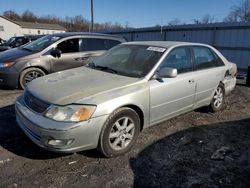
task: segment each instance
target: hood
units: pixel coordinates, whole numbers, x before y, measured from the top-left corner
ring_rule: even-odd
[[[85,67],[78,68],[69,70],[48,75],[34,80],[29,84],[27,88],[32,94],[40,99],[53,104],[64,105],[73,103],[79,100],[99,94],[105,93],[118,88],[137,82],[140,79],[136,78],[132,78],[118,75],[92,69]]]
[[[7,46],[0,46],[0,52],[11,49],[11,47]]]
[[[32,54],[33,53],[25,50],[20,49],[22,48],[13,48],[15,49],[11,49],[0,53],[0,63],[8,61],[15,61],[15,60],[23,57],[28,56]]]

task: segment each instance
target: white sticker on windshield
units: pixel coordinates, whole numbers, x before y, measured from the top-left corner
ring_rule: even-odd
[[[164,52],[166,49],[165,48],[155,47],[148,47],[147,50],[160,52]]]

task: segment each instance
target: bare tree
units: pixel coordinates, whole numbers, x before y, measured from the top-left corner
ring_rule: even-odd
[[[3,16],[4,16],[8,18],[15,21],[20,21],[21,19],[19,15],[13,10],[8,10],[9,11],[5,11],[3,14]]]
[[[168,24],[169,26],[173,26],[180,25],[182,24],[180,19],[176,18],[175,19],[170,21]]]
[[[53,15],[48,15],[40,17],[37,16],[32,12],[28,10],[23,13],[22,15],[18,15],[15,11],[11,10],[3,12],[3,15],[8,18],[15,21],[21,21],[34,22],[43,23],[58,24],[66,28],[68,30],[66,31],[84,32],[89,31],[89,29],[90,21],[84,18],[83,16],[79,15],[72,17],[65,17],[65,19],[60,18]],[[105,23],[95,23],[94,27],[96,32],[97,31],[115,31],[124,29],[124,27],[120,24],[116,22],[116,23],[107,22]]]
[[[214,23],[215,20],[214,17],[210,16],[212,15],[206,14],[208,15],[204,15],[201,19],[193,19],[193,22],[196,24],[207,24]]]
[[[34,14],[34,13],[28,10],[27,9],[24,13],[23,11],[22,17],[22,21],[32,22],[36,22],[37,20],[37,18]]]
[[[241,2],[238,6],[233,6],[231,9],[231,11],[228,15],[224,20],[226,22],[250,22],[250,0],[245,0]]]

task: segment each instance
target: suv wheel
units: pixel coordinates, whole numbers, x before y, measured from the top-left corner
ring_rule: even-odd
[[[27,69],[26,69],[23,71],[22,72],[19,79],[19,83],[21,88],[24,89],[27,85],[28,83],[32,81],[32,80],[45,75],[44,71],[40,70],[42,69],[36,68],[29,68]]]
[[[216,112],[220,110],[221,110],[222,106],[223,108],[225,97],[225,93],[224,88],[222,84],[219,84],[219,85],[215,91],[213,98],[210,104],[210,108],[212,112]]]
[[[107,157],[113,157],[124,154],[125,153],[129,151],[135,143],[140,131],[140,119],[138,115],[133,109],[124,107],[117,110],[108,118],[104,125],[104,127],[101,133],[99,140],[98,150]]]

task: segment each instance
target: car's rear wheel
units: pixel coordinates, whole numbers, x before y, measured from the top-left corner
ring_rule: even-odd
[[[225,93],[224,88],[222,84],[219,84],[219,85],[215,91],[213,98],[210,104],[210,108],[212,112],[216,112],[222,109],[222,108],[224,104],[225,97]]]
[[[23,71],[22,72],[19,79],[19,83],[21,88],[24,89],[27,85],[30,82],[35,79],[39,77],[41,77],[45,75],[45,72],[42,70],[38,68],[29,68],[27,69],[26,69]]]
[[[138,115],[133,109],[124,107],[117,110],[112,114],[110,116],[105,123],[99,139],[99,142],[98,149],[101,153],[107,157],[113,157],[124,154],[125,153],[129,151],[135,143],[140,131],[140,119]]]

